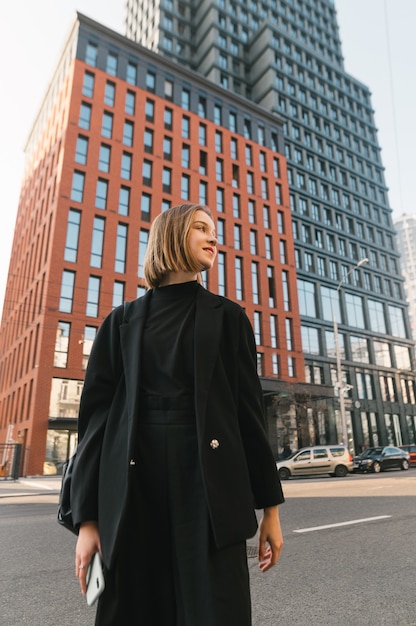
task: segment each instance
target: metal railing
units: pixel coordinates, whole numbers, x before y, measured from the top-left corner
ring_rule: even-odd
[[[5,444],[0,444],[0,480],[17,480],[19,477],[19,470],[22,452],[22,444],[16,443],[7,443]]]

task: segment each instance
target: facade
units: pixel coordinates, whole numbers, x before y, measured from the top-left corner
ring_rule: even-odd
[[[334,0],[230,0],[204,1],[160,0],[156,3],[143,0],[127,0],[126,32],[128,36],[162,55],[194,70],[225,89],[243,96],[284,120],[285,152],[287,157],[303,349],[305,354],[305,381],[319,385],[333,385],[340,399],[339,408],[336,412],[337,432],[343,432],[345,423],[350,447],[357,452],[364,446],[416,441],[414,348],[399,261],[369,89],[344,71]]]
[[[401,260],[402,272],[405,279],[404,287],[409,308],[409,314],[410,324],[413,338],[416,342],[416,216],[404,214],[393,221],[396,230],[398,245],[401,255]]]
[[[315,385],[305,385],[292,225],[281,119],[257,105],[229,91],[85,17],[78,14],[26,146],[27,164],[20,197],[0,334],[0,442],[22,444],[21,475],[55,471],[76,446],[77,415],[84,375],[93,339],[102,320],[114,307],[143,293],[142,264],[151,220],[162,210],[178,202],[200,202],[212,207],[218,227],[219,254],[217,266],[206,278],[208,288],[242,303],[253,324],[258,348],[258,366],[268,404],[279,391],[284,398],[288,386],[310,396],[316,395]],[[278,446],[275,422],[272,445]],[[331,397],[331,387],[324,392]]]

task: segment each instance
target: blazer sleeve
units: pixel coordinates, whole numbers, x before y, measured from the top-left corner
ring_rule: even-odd
[[[252,326],[246,314],[241,309],[238,368],[238,412],[240,424],[240,429],[248,467],[254,499],[255,508],[264,508],[284,502],[284,496],[273,453],[267,435],[264,403],[261,385],[257,372],[257,358],[255,341]]]
[[[78,525],[84,521],[98,520],[98,481],[101,450],[107,419],[122,371],[122,360],[120,346],[119,329],[122,319],[122,307],[118,307],[103,322],[98,332],[92,348],[87,368],[81,397],[78,421],[78,441],[77,452],[71,484],[71,502],[74,524]]]

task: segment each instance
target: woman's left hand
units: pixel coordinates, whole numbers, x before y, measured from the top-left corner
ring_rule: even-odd
[[[278,562],[283,545],[283,537],[281,529],[278,510],[278,506],[264,508],[264,513],[259,525],[259,548],[258,553],[259,567],[262,572],[266,572]]]

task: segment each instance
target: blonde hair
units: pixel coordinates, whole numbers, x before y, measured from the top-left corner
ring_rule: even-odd
[[[170,208],[156,217],[150,228],[148,243],[143,265],[144,276],[147,288],[153,288],[159,286],[168,273],[177,271],[194,272],[198,274],[198,282],[202,283],[202,278],[200,274],[200,265],[191,253],[188,242],[189,236],[195,213],[199,210],[203,211],[212,219],[211,209],[203,205],[195,204],[183,204]]]

